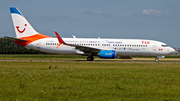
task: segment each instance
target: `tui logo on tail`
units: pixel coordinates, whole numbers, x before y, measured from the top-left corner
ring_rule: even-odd
[[[25,27],[22,31],[19,30],[19,26],[16,26],[17,29],[19,33],[23,33],[26,29]],[[24,25],[27,26],[27,24]]]

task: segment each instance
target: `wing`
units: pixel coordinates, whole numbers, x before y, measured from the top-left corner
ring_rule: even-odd
[[[96,54],[99,53],[99,52],[101,49],[90,47],[78,45],[69,44],[64,42],[57,32],[55,32],[55,33],[60,44],[57,46],[60,46],[62,44],[70,46],[76,47],[76,49],[77,49],[84,52],[85,53],[92,53]]]

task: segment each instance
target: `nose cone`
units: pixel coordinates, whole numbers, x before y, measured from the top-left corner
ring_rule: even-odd
[[[171,47],[169,47],[169,51],[170,53],[174,53],[176,51]]]

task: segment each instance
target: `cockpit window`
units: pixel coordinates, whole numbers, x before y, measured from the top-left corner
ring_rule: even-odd
[[[168,45],[160,45],[163,47],[168,47]]]

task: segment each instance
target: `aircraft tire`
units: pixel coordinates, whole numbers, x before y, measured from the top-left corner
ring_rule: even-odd
[[[92,60],[93,62],[94,58],[92,55]]]
[[[88,56],[87,59],[87,61],[93,61],[94,59],[94,57],[92,56]]]
[[[155,62],[159,62],[159,59],[157,58],[156,57]]]

